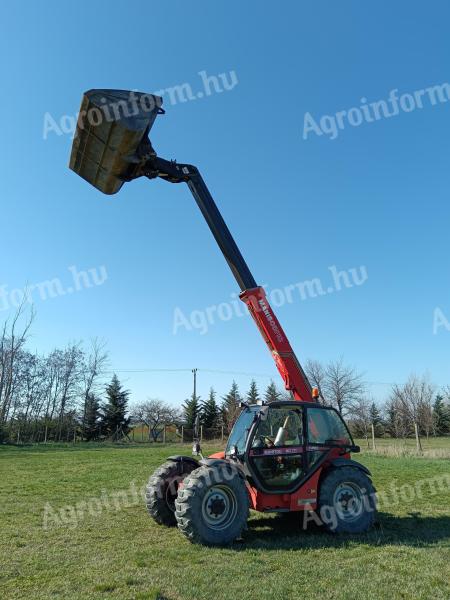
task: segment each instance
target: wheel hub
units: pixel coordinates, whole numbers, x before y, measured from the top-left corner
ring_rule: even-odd
[[[218,530],[226,528],[234,519],[237,513],[237,499],[232,489],[227,486],[222,486],[218,485],[210,488],[204,496],[202,504],[202,516],[205,522],[210,528]]]
[[[352,482],[343,482],[337,486],[334,495],[333,504],[339,518],[348,522],[358,519],[364,509],[363,502],[363,493],[360,487],[356,484]]]
[[[339,499],[339,501],[341,505],[344,510],[349,510],[350,508],[351,503],[354,497],[351,493],[345,492],[343,493],[342,493]]]
[[[210,500],[210,501],[207,508],[212,516],[214,517],[218,517],[223,514],[226,508],[226,504],[222,498],[215,497]]]

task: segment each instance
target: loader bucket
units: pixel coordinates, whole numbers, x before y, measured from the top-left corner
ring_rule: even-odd
[[[94,89],[86,92],[83,96],[70,158],[69,167],[75,172],[105,194],[114,194],[118,192],[125,181],[130,180],[141,162],[145,160],[142,148],[148,152],[151,148],[150,144],[145,142],[157,115],[164,112],[162,108],[162,98],[151,94],[121,90]]]

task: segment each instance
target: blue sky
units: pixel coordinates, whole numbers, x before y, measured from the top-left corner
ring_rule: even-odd
[[[152,395],[178,404],[191,392],[191,367],[199,367],[199,392],[204,396],[211,384],[225,394],[233,377],[245,390],[253,373],[261,386],[278,377],[267,351],[249,317],[214,322],[205,334],[181,327],[173,334],[174,309],[186,315],[229,300],[238,289],[186,187],[142,179],[126,185],[118,195],[107,198],[66,168],[71,147],[70,122],[79,108],[82,92],[91,88],[122,88],[150,92],[188,83],[196,94],[204,89],[200,74],[226,75],[230,88],[186,102],[165,100],[166,115],[157,119],[151,138],[160,155],[199,166],[257,281],[275,289],[318,278],[327,290],[333,280],[329,269],[365,269],[368,278],[361,284],[302,300],[297,296],[276,311],[301,361],[309,357],[327,361],[341,356],[364,373],[376,398],[382,400],[389,388],[385,383],[404,381],[410,372],[427,373],[437,384],[447,384],[450,334],[443,320],[434,335],[435,308],[450,322],[449,221],[449,102],[432,103],[423,95],[423,107],[353,126],[347,120],[336,139],[310,132],[304,140],[305,113],[319,123],[323,116],[387,98],[391,90],[409,94],[450,81],[449,5],[443,1],[369,5],[358,2],[287,2],[282,6],[258,2],[86,2],[72,3],[61,1],[7,3],[3,8],[0,35],[2,66],[0,183],[2,207],[0,282],[10,303],[12,290],[58,277],[68,287],[72,278],[68,268],[106,270],[107,278],[102,284],[44,301],[35,294],[37,316],[29,346],[44,352],[68,342],[97,336],[107,340],[111,362],[137,401]],[[140,373],[123,372],[135,369],[163,370]],[[10,313],[1,310],[0,321]],[[49,128],[49,116],[57,126]]]

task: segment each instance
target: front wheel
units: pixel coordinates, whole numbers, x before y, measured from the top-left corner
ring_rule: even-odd
[[[361,533],[367,531],[373,526],[376,516],[376,491],[370,479],[364,472],[357,468],[348,466],[334,469],[325,475],[320,487],[318,512],[321,520],[329,531],[336,533]]]
[[[214,467],[202,466],[191,473],[184,481],[175,502],[176,509],[175,514],[180,531],[192,542],[210,545],[224,545],[229,543],[240,536],[247,523],[249,508],[248,494],[243,479],[231,465],[223,465]]]

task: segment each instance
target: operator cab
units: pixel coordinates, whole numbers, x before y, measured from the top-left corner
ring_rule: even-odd
[[[332,408],[309,402],[287,401],[281,401],[263,405],[252,405],[244,408],[234,426],[228,441],[225,455],[240,460],[247,466],[250,475],[262,489],[270,493],[289,492],[297,488],[326,458],[332,448],[342,448],[342,454],[360,450],[354,444],[351,434],[338,412]]]

